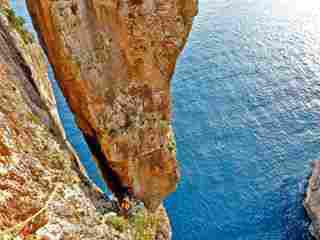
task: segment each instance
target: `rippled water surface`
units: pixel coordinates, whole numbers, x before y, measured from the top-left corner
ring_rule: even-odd
[[[307,223],[302,206],[305,179],[310,171],[310,160],[320,158],[320,1],[314,0],[200,0],[200,12],[186,48],[180,59],[173,82],[174,122],[178,147],[178,157],[181,163],[182,173],[182,181],[177,192],[165,202],[172,221],[175,240],[209,240],[213,239],[236,240],[300,240],[309,239],[306,229]],[[69,112],[59,91],[55,87],[58,98],[59,108],[70,139],[80,153],[83,160],[90,159],[89,154],[79,132],[72,122],[72,116]],[[96,170],[89,161],[84,162],[88,169],[91,177],[101,186]]]

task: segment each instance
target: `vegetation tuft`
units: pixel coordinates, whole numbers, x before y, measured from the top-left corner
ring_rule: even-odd
[[[130,223],[134,228],[135,229],[134,238],[136,240],[151,240],[154,238],[154,234],[158,226],[158,221],[159,221],[155,215],[152,215],[144,211],[140,211],[129,219]]]
[[[11,27],[15,28],[22,38],[24,42],[25,43],[27,44],[35,42],[35,38],[33,34],[27,31],[25,27],[25,23],[26,23],[24,18],[20,16],[16,16],[15,11],[9,8],[4,8],[0,10],[7,18],[9,22]]]
[[[133,240],[150,240],[154,239],[155,235],[157,229],[159,224],[159,220],[157,216],[149,213],[145,210],[141,210],[131,215],[127,218],[118,215],[106,216],[103,218],[102,222],[112,227],[118,231],[122,233],[128,231],[133,233]]]
[[[105,220],[106,225],[107,224],[110,225],[118,231],[120,232],[124,232],[128,227],[128,223],[126,219],[124,217],[118,216],[111,216],[109,217]]]
[[[170,139],[168,144],[167,145],[168,150],[172,153],[176,152],[176,142],[174,137],[173,135]]]

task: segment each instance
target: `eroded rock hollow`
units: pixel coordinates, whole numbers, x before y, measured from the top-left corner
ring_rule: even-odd
[[[143,201],[149,210],[155,210],[166,196],[175,190],[180,176],[176,159],[175,141],[171,125],[171,108],[170,81],[174,72],[176,61],[185,44],[193,22],[193,18],[197,13],[197,0],[39,0],[27,0],[28,8],[39,36],[51,63],[56,77],[92,152],[110,189],[121,199],[124,195],[129,194]]]

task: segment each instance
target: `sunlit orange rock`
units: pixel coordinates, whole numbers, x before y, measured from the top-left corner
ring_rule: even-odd
[[[66,139],[64,130],[60,124],[52,88],[47,73],[48,67],[43,53],[36,40],[25,36],[31,36],[23,26],[23,22],[9,6],[4,6],[0,0],[0,239],[38,239],[47,240],[70,239],[74,240],[81,239],[94,240],[101,239],[112,240],[116,239],[123,240],[144,239],[146,235],[148,239],[171,240],[171,229],[169,221],[163,206],[154,213],[136,209],[130,220],[123,218],[113,202],[107,201],[102,193],[89,181],[77,156]],[[123,220],[123,228],[119,229],[110,219]],[[141,225],[142,218],[145,225]]]
[[[177,59],[185,44],[192,25],[193,18],[197,13],[197,0],[69,0],[27,0],[28,7],[39,35],[53,67],[55,75],[83,133],[90,148],[108,185],[118,198],[122,198],[128,193],[143,201],[149,209],[155,210],[168,194],[175,191],[179,176],[174,137],[171,126],[171,108],[170,81],[174,71]]]

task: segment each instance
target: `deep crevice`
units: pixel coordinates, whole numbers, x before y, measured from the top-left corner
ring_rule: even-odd
[[[121,182],[120,177],[113,170],[110,166],[108,159],[105,156],[102,151],[101,146],[98,141],[97,137],[84,134],[84,136],[92,153],[96,159],[97,164],[99,169],[109,188],[115,195],[120,201],[126,196],[129,192],[128,188],[124,187]]]
[[[57,82],[54,77],[51,66],[48,60],[46,58],[48,65],[48,71],[49,79],[51,83],[57,103],[57,109],[67,137],[68,142],[72,145],[80,159],[82,165],[85,168],[86,172],[95,184],[100,187],[100,190],[107,191],[105,182],[102,181],[100,177],[96,175],[97,170],[96,165],[91,156],[92,156],[84,139],[81,131],[76,124],[74,120],[74,115],[70,109],[65,98],[61,92],[61,90],[58,86]],[[18,2],[22,5],[18,5],[17,1],[12,1],[11,6],[17,14],[23,16],[27,21],[27,26],[26,26],[29,31],[35,32],[35,27],[32,23],[30,16],[30,14],[27,9],[25,2]],[[26,89],[25,88],[23,92],[29,96],[25,96],[32,100],[39,95],[40,95],[36,86],[33,80],[28,79],[31,84],[24,84],[24,86],[30,88],[30,90]],[[24,62],[20,60],[19,63],[24,71],[27,66],[26,73],[32,74],[30,70],[27,65],[23,66]],[[39,104],[39,108],[43,110],[47,110],[40,99]],[[47,57],[47,50],[44,44],[40,44],[45,53],[45,57]],[[39,39],[39,35],[35,34],[36,37],[40,43],[41,43],[42,39]],[[6,39],[6,41],[10,41],[10,39]],[[22,57],[20,53],[19,57]],[[25,79],[20,81],[26,81]],[[6,34],[5,36],[10,36]],[[76,136],[73,134],[76,133]],[[1,44],[0,49],[1,51]]]

